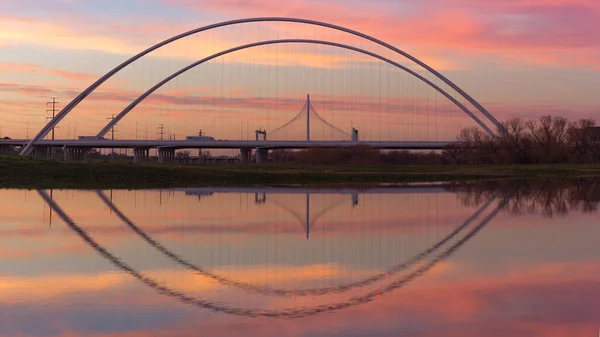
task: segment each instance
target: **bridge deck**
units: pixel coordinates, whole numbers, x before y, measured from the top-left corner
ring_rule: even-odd
[[[442,149],[457,142],[445,141],[361,141],[356,142],[348,141],[256,141],[234,140],[204,140],[200,141],[194,140],[86,140],[42,140],[37,142],[36,145],[62,147],[62,146],[73,147],[100,148],[158,148],[181,149],[195,148],[212,149],[228,149],[251,148],[274,149],[296,149],[319,148],[346,148],[358,146],[365,146],[380,149],[435,150]],[[30,141],[26,140],[4,140],[0,140],[0,145],[20,146],[24,146]]]

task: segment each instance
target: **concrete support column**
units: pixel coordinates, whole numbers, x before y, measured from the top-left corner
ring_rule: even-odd
[[[13,151],[11,151],[11,146],[9,145],[0,145],[0,154],[9,154]]]
[[[39,159],[45,159],[49,158],[50,154],[50,147],[48,146],[37,145],[39,146],[35,146],[33,150],[33,157]]]
[[[87,148],[78,148],[79,151],[78,152],[77,160],[79,161],[83,161],[84,159],[85,154],[91,149]]]
[[[249,163],[250,161],[252,148],[240,148],[241,158],[240,158],[242,163]]]
[[[257,148],[256,153],[256,162],[259,163],[263,163],[267,162],[268,158],[268,149],[261,148]]]
[[[137,148],[137,147],[133,149],[134,157],[134,163],[144,163],[149,161],[149,153],[150,149],[148,148]]]
[[[63,147],[64,155],[64,160],[67,161],[83,161],[84,159],[85,154],[91,149],[89,148],[75,147],[69,147],[65,146]]]
[[[172,149],[159,148],[158,151],[158,162],[161,163],[171,163],[174,161],[175,157],[175,151],[176,150]]]

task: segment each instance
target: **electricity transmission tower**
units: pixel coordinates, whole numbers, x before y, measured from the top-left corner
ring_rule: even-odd
[[[157,127],[157,134],[159,138],[159,140],[164,140],[165,130],[166,129],[163,123],[159,125],[161,126]]]
[[[51,118],[50,116],[46,117],[47,122],[48,121],[52,120],[55,118],[57,105],[59,103],[55,97],[51,97],[50,99],[51,101],[46,102],[46,111],[47,113],[51,113],[52,114]],[[51,139],[55,141],[55,127],[53,127],[51,133]],[[54,157],[54,147],[52,146],[50,150],[50,158],[53,159]]]

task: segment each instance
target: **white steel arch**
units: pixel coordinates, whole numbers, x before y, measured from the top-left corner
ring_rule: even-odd
[[[498,128],[502,131],[503,127],[499,121],[485,109],[482,105],[451,81],[431,67],[415,57],[381,40],[355,30],[332,24],[318,21],[298,18],[274,17],[258,17],[226,21],[191,30],[165,40],[135,55],[110,71],[103,76],[82,92],[68,104],[46,125],[39,131],[21,151],[20,155],[25,156],[30,154],[35,143],[47,135],[67,114],[96,89],[107,80],[132,63],[151,52],[171,43],[178,40],[197,33],[210,30],[221,27],[246,23],[257,22],[291,22],[324,27],[348,33],[357,36],[375,43],[387,48],[405,57],[421,66],[444,82],[477,108],[482,114]]]
[[[470,117],[492,137],[495,133],[474,114],[470,110],[442,88],[416,72],[398,63],[380,55],[357,47],[329,41],[305,39],[281,39],[279,40],[270,40],[252,43],[236,47],[216,53],[191,64],[170,75],[141,95],[128,106],[113,118],[105,126],[97,135],[99,138],[104,136],[123,118],[140,103],[157,90],[172,80],[186,72],[200,65],[218,57],[245,49],[261,46],[275,44],[298,43],[327,45],[330,46],[354,51],[380,60],[396,67],[408,73],[422,81],[437,91],[448,99],[457,106]]]

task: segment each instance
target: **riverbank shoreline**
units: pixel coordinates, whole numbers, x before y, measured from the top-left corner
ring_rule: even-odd
[[[417,166],[312,166],[264,164],[235,164],[177,165],[81,162],[66,162],[15,157],[0,157],[0,188],[31,188],[128,189],[217,186],[294,185],[310,186],[327,185],[364,185],[398,183],[418,183],[502,179],[532,179],[600,177],[600,164],[513,165]]]

